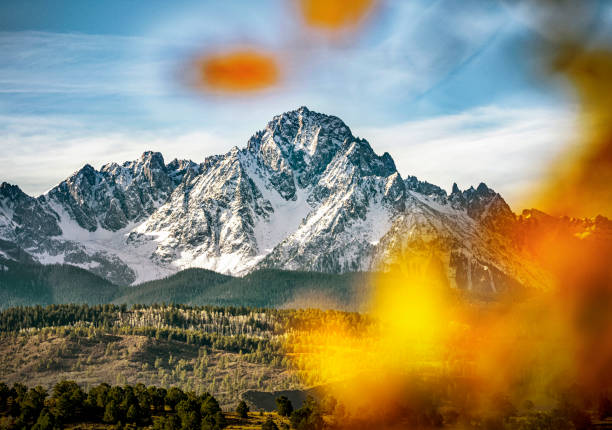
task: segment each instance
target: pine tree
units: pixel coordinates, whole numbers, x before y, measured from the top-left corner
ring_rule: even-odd
[[[241,401],[240,401],[236,409],[236,411],[241,418],[248,418],[249,407],[248,406],[244,400],[243,400]]]
[[[261,427],[261,430],[279,430],[278,426],[275,424],[271,417],[268,417]]]
[[[107,423],[115,423],[120,420],[119,419],[119,412],[120,412],[116,402],[112,399],[106,406],[105,411],[103,417],[103,421]]]
[[[290,416],[293,411],[293,406],[290,400],[285,396],[279,396],[276,400],[277,410],[279,414],[279,415],[287,417]]]

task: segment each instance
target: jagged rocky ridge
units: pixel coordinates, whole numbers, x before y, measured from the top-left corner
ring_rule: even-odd
[[[225,154],[208,157],[201,164],[177,159],[167,164],[160,153],[146,152],[138,161],[104,165],[99,171],[87,165],[41,197],[29,197],[16,186],[3,183],[0,187],[0,256],[16,259],[32,259],[45,263],[68,263],[83,267],[117,284],[129,284],[159,278],[188,267],[199,267],[238,275],[262,267],[337,273],[385,269],[396,255],[420,257],[441,269],[452,287],[495,293],[517,286],[547,287],[548,273],[530,259],[522,238],[523,225],[531,229],[534,221],[527,213],[516,217],[500,195],[484,184],[462,191],[454,184],[450,195],[439,187],[410,176],[403,180],[389,154],[377,155],[366,140],[355,137],[339,118],[313,112],[304,107],[275,117],[263,130],[254,134],[242,149],[236,147]],[[610,227],[605,217],[594,221],[554,220],[571,224],[573,229],[593,229],[593,222],[609,235]]]

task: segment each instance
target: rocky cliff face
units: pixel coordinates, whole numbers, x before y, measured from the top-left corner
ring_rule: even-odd
[[[185,267],[198,266],[224,272],[241,273],[258,266],[337,272],[367,268],[372,245],[384,232],[390,218],[403,209],[405,187],[389,154],[378,156],[366,141],[354,137],[348,127],[338,118],[312,112],[304,107],[274,118],[263,131],[257,132],[243,149],[234,148],[226,154],[207,159],[200,174],[181,184],[173,193],[164,205],[130,235],[130,243],[157,242],[152,258],[161,263]]]
[[[131,222],[140,221],[153,214],[158,207],[164,203],[186,174],[197,173],[199,168],[195,163],[175,160],[166,166],[162,154],[148,151],[144,153],[139,160],[124,163],[120,165],[113,163],[105,165],[98,171],[88,164],[46,194],[44,200],[60,205],[80,227],[89,231],[96,231],[99,227],[113,232],[124,228]]]
[[[208,157],[200,164],[185,160],[174,160],[166,165],[161,153],[145,152],[139,160],[103,166],[99,171],[87,165],[41,197],[33,198],[8,183],[0,186],[0,251],[6,256],[17,247],[25,254],[44,263],[64,262],[84,267],[117,283],[127,284],[158,278],[187,267],[201,267],[232,274],[241,274],[260,267],[338,272],[386,269],[395,255],[424,257],[440,268],[451,286],[485,292],[497,292],[519,286],[546,287],[547,273],[527,258],[521,231],[533,226],[522,217],[515,216],[500,195],[483,184],[463,191],[454,185],[450,194],[439,187],[410,176],[403,180],[389,154],[377,155],[366,140],[355,137],[339,118],[313,112],[304,107],[279,115],[251,137],[244,148],[234,148],[226,154]]]
[[[146,152],[137,160],[120,165],[113,163],[104,166],[98,171],[88,164],[47,193],[37,198],[29,197],[17,187],[4,183],[0,187],[0,239],[6,242],[3,248],[10,249],[9,243],[42,263],[65,263],[80,266],[119,284],[132,283],[138,278],[139,271],[155,269],[152,273],[161,275],[172,272],[147,265],[146,255],[131,255],[132,251],[125,247],[125,230],[129,229],[148,218],[168,197],[181,181],[199,172],[199,166],[192,162],[174,160],[166,166],[160,153]]]

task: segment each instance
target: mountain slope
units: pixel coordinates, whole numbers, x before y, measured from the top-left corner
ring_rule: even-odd
[[[0,308],[38,304],[43,305],[64,303],[100,304],[109,302],[119,293],[120,288],[86,270],[77,267],[66,265],[42,265],[38,263],[24,263],[0,258]]]
[[[371,290],[370,274],[364,273],[329,274],[316,272],[286,271],[273,269],[261,269],[252,272],[240,278],[236,277],[223,284],[216,284],[199,295],[192,298],[189,303],[196,305],[209,304],[226,306],[235,305],[258,307],[313,308],[327,309],[327,308],[356,311],[361,309],[365,303]]]
[[[194,266],[238,274],[247,272],[265,259],[261,266],[334,272],[364,269],[367,265],[366,258],[371,246],[386,227],[389,218],[402,208],[403,185],[389,154],[378,157],[366,141],[355,138],[345,124],[337,118],[311,112],[305,108],[274,117],[264,131],[256,133],[242,150],[235,148],[226,154],[206,159],[201,174],[180,185],[165,204],[136,230],[135,241],[158,240],[154,258],[162,264],[169,263],[182,268]],[[319,247],[333,247],[325,256]]]
[[[233,277],[220,274],[204,269],[187,269],[165,278],[122,289],[120,294],[111,301],[117,304],[146,304],[176,303],[194,305],[214,305],[264,307],[310,307],[358,310],[364,304],[371,289],[370,276],[364,273],[330,274],[310,272],[285,271],[273,269],[256,270],[242,277]]]
[[[140,284],[136,287],[132,287],[124,288],[119,296],[113,299],[113,302],[119,304],[159,304],[163,303],[188,304],[200,304],[202,305],[211,304],[211,302],[196,299],[217,285],[226,283],[232,279],[232,277],[224,275],[204,269],[195,268],[187,269],[165,278]]]
[[[7,258],[27,259],[44,263],[66,263],[84,268],[118,285],[136,284],[162,278],[187,268],[201,268],[232,275],[244,275],[258,269],[278,269],[340,273],[386,269],[396,256],[417,257],[436,266],[453,287],[493,294],[510,289],[526,287],[547,288],[551,282],[546,269],[534,259],[525,237],[533,225],[513,213],[500,195],[483,184],[462,191],[454,184],[450,193],[410,175],[403,180],[389,154],[377,155],[367,141],[354,136],[348,126],[337,117],[316,113],[304,107],[274,117],[263,130],[256,132],[242,149],[236,147],[225,154],[207,157],[203,163],[174,160],[166,165],[160,153],[146,152],[136,161],[106,164],[99,171],[87,165],[38,199],[26,195],[18,187],[4,183],[0,187],[0,253]],[[575,235],[593,230],[590,221],[570,220]],[[591,234],[609,239],[610,225],[600,221],[601,227]],[[542,226],[567,221],[557,218],[541,218]]]
[[[274,270],[270,269],[256,270],[243,277],[233,277],[198,268],[187,269],[165,278],[140,284],[134,287],[118,287],[86,270],[71,265],[42,265],[38,263],[24,263],[0,258],[0,309],[17,306],[26,306],[75,303],[93,305],[109,303],[122,304],[171,304],[244,306],[259,307],[310,307],[339,309],[352,311],[361,309],[371,290],[370,277],[364,273],[330,274]]]

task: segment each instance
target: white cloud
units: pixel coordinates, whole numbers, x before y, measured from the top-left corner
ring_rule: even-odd
[[[59,33],[32,31],[19,32],[0,32],[0,50],[3,54],[3,60],[0,66],[0,91],[4,93],[63,94],[109,95],[121,94],[159,95],[160,91],[153,84],[147,71],[156,66],[159,59],[148,58],[145,50],[170,45],[151,38],[128,36]]]
[[[2,168],[0,180],[19,185],[24,191],[32,195],[39,195],[54,186],[87,163],[99,168],[109,162],[121,162],[137,159],[147,149],[161,152],[167,162],[174,158],[189,159],[200,162],[207,156],[225,152],[235,145],[242,144],[235,137],[206,131],[181,132],[177,130],[168,130],[161,132],[87,132],[87,128],[82,124],[61,119],[32,117],[17,119],[8,122],[7,117],[0,117],[0,123],[6,126],[0,141],[0,164]]]
[[[380,128],[354,128],[355,132],[366,138],[377,152],[389,152],[393,157],[402,176],[413,175],[449,190],[454,181],[461,189],[483,182],[502,194],[515,210],[522,209],[521,205],[537,181],[545,175],[553,161],[572,139],[574,131],[573,112],[550,109],[503,109],[496,106],[471,110],[460,114],[437,117]]]

